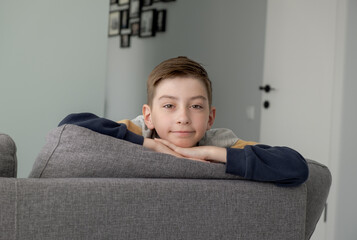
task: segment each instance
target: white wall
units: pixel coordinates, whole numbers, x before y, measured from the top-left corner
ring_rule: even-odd
[[[14,138],[18,149],[18,177],[27,177],[32,167],[34,161],[45,141],[45,137],[50,129],[56,127],[60,120],[70,112],[89,111],[103,115],[106,71],[107,32],[108,12],[109,5],[107,1],[67,0],[58,1],[52,0],[35,0],[31,1],[21,0],[0,0],[0,126],[0,131],[8,134]]]
[[[233,129],[240,137],[256,141],[259,135],[260,103],[260,92],[256,91],[262,80],[266,1],[234,0],[215,1],[211,0],[179,0],[175,2],[159,5],[168,9],[167,32],[150,39],[132,38],[132,48],[120,50],[118,37],[109,39],[107,48],[107,17],[109,4],[105,1],[85,0],[69,1],[39,0],[27,1],[0,0],[0,131],[11,135],[17,143],[19,163],[19,178],[27,176],[37,155],[44,143],[46,134],[69,112],[91,111],[99,115],[104,115],[104,81],[107,70],[106,116],[112,119],[132,118],[139,114],[142,105],[146,100],[146,79],[152,68],[165,59],[181,55],[185,55],[202,63],[210,74],[214,88],[214,104],[218,109],[216,127],[228,127]],[[357,168],[356,155],[354,151],[357,133],[357,109],[355,105],[357,101],[357,70],[355,66],[357,59],[357,31],[355,25],[357,21],[357,1],[349,0],[346,36],[346,53],[344,75],[340,139],[339,166],[338,177],[332,180],[337,183],[336,231],[332,239],[355,239],[357,235],[356,220],[357,210],[354,206],[357,201],[356,182],[355,172]],[[248,106],[255,106],[256,115],[254,120],[248,120],[245,111]],[[108,60],[108,70],[105,64]]]
[[[260,121],[260,103],[261,95],[258,89],[262,81],[265,24],[266,6],[266,1],[232,0],[217,1],[213,0],[179,0],[174,2],[154,6],[161,6],[168,10],[167,32],[158,34],[153,38],[141,39],[137,37],[132,37],[131,48],[125,49],[119,49],[119,37],[109,39],[108,52],[108,74],[106,116],[111,119],[116,120],[127,118],[133,118],[141,113],[141,107],[146,101],[146,79],[153,68],[162,61],[172,57],[187,56],[203,64],[208,72],[213,83],[213,103],[217,108],[217,115],[215,127],[226,127],[232,129],[241,138],[249,140],[258,140]],[[249,120],[245,111],[251,106],[255,108],[255,120]]]
[[[357,237],[357,210],[356,206],[357,200],[357,180],[356,176],[357,164],[356,154],[357,118],[357,80],[357,70],[356,66],[357,60],[357,30],[356,26],[357,20],[357,1],[353,0],[348,0],[347,10],[348,8],[347,18],[345,56],[344,76],[342,100],[341,137],[339,163],[338,179],[334,179],[337,183],[337,200],[336,217],[335,221],[336,225],[335,235],[332,239],[355,240]]]

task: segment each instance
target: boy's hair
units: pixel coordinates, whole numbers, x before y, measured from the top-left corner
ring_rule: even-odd
[[[212,85],[207,73],[205,69],[198,63],[186,57],[179,56],[179,57],[166,60],[156,66],[150,74],[147,81],[147,104],[152,107],[152,103],[155,93],[155,89],[161,80],[166,79],[178,77],[189,77],[197,79],[203,82],[206,88],[208,97],[209,105],[211,108],[212,100]]]

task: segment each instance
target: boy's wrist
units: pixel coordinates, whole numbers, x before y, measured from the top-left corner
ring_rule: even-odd
[[[208,149],[208,153],[207,160],[217,161],[222,163],[226,163],[227,161],[227,152],[226,148],[219,147],[213,146],[209,146]]]
[[[153,139],[148,138],[144,138],[143,145],[145,147],[151,149],[153,149],[153,147],[155,143]]]

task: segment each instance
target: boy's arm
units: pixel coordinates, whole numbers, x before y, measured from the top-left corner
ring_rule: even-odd
[[[118,123],[105,118],[101,118],[91,113],[78,113],[74,114],[70,114],[60,122],[58,126],[66,124],[71,124],[83,127],[102,134],[111,136],[120,139],[128,141],[133,143],[138,144],[155,151],[173,155],[177,157],[182,157],[181,155],[175,152],[169,148],[165,145],[148,138],[138,135],[128,130],[127,125],[123,123]]]
[[[75,114],[70,114],[60,122],[58,126],[66,124],[71,124],[83,127],[102,134],[108,135],[113,137],[131,142],[136,144],[143,145],[144,139],[143,137],[132,132],[128,130],[126,124],[119,124],[115,122],[105,118],[101,118],[91,113],[77,113]]]
[[[202,146],[190,148],[181,148],[161,139],[155,139],[164,144],[185,157],[196,159],[201,159],[219,162],[226,163],[226,172],[232,174],[240,176],[250,180],[268,182],[273,182],[281,186],[298,186],[307,180],[308,174],[308,167],[306,161],[299,153],[292,149],[287,147],[272,147],[265,145],[250,145],[242,146],[242,149],[232,148],[224,148],[212,146]]]
[[[248,179],[259,181],[275,182],[277,185],[284,186],[298,186],[307,180],[309,171],[306,161],[297,151],[287,147],[275,147],[260,144],[256,145],[246,145],[243,149],[227,148],[227,155],[226,172],[229,173],[238,175]]]
[[[227,153],[226,148],[219,147],[213,146],[200,146],[196,147],[186,148],[179,147],[168,141],[167,140],[155,138],[155,142],[157,142],[161,143],[165,145],[174,151],[187,158],[198,160],[210,161],[222,163],[226,163],[227,155]]]

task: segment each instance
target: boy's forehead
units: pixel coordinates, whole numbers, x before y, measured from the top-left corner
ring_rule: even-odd
[[[175,93],[183,92],[186,93],[191,92],[202,93],[199,95],[207,95],[207,90],[205,84],[200,80],[195,78],[189,77],[174,77],[176,78],[172,78],[162,79],[156,86],[156,92],[164,92],[171,91]]]
[[[171,99],[172,100],[179,100],[180,98],[179,96],[173,95],[163,94],[165,95],[162,95],[158,96],[158,100],[160,101],[161,100]],[[191,96],[190,95],[189,100],[197,100],[208,101],[207,97],[206,97],[202,95],[194,95],[196,96]]]
[[[187,89],[194,87],[195,90],[206,90],[205,84],[204,84],[202,80],[196,78],[188,77],[175,77],[171,78],[167,78],[163,79],[156,85],[156,89],[159,88],[166,88],[170,87],[177,88],[183,88],[187,87]]]

